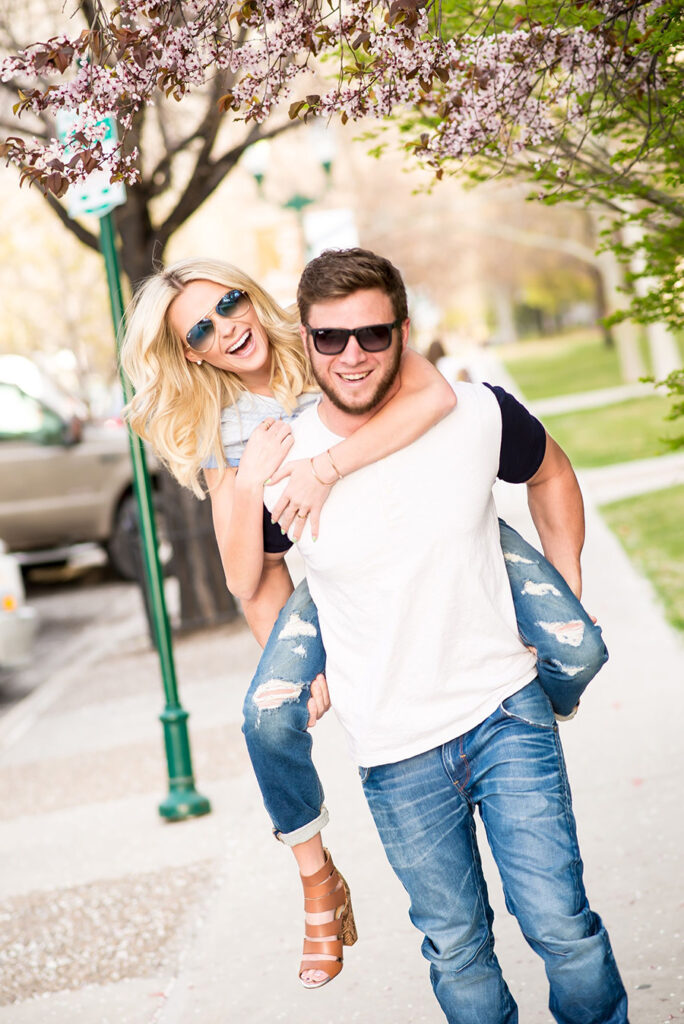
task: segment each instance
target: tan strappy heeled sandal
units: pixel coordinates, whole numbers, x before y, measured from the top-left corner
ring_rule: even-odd
[[[339,974],[343,966],[343,945],[351,946],[358,940],[348,884],[335,868],[327,848],[325,865],[311,876],[301,876],[304,893],[305,914],[316,914],[331,910],[335,911],[333,920],[323,924],[314,925],[305,921],[305,935],[302,961],[300,965],[299,977],[304,987],[313,989],[322,987]],[[304,972],[310,970],[323,971],[327,976],[324,980],[313,982],[305,980],[302,976]],[[314,958],[315,954],[325,954],[335,958],[330,960]]]

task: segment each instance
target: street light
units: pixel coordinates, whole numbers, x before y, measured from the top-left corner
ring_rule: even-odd
[[[144,566],[144,583],[148,599],[152,629],[159,659],[166,704],[161,716],[168,770],[169,793],[159,806],[159,814],[168,821],[178,821],[208,813],[211,809],[209,800],[198,792],[195,787],[187,725],[188,713],[182,706],[179,699],[169,620],[166,607],[153,507],[152,491],[142,441],[128,429],[129,443],[132,462],[134,488],[137,499]],[[112,184],[106,171],[97,171],[89,176],[86,182],[70,188],[67,197],[69,216],[75,217],[83,213],[95,214],[100,221],[100,246],[104,259],[115,338],[118,347],[124,325],[124,308],[116,241],[116,233],[112,210],[126,201],[125,187],[119,182]],[[57,125],[62,143],[69,143],[76,120],[76,113],[59,111]],[[114,117],[106,117],[101,123],[105,131],[103,147],[113,149],[117,143],[117,129]],[[121,381],[125,402],[134,396],[130,384],[121,369]]]
[[[335,154],[335,145],[333,131],[323,122],[318,120],[306,128],[311,148],[324,175],[324,185],[317,195],[308,195],[297,191],[284,201],[271,200],[266,196],[264,186],[271,160],[271,142],[266,139],[260,140],[245,150],[241,160],[244,167],[254,178],[259,196],[266,201],[279,206],[283,209],[292,211],[296,216],[300,229],[305,259],[309,257],[304,221],[304,212],[306,208],[320,200],[330,187],[332,180],[332,171]]]

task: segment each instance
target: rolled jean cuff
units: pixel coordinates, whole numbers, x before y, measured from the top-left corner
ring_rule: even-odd
[[[285,845],[292,847],[307,841],[320,832],[329,823],[329,815],[326,807],[322,804],[320,813],[314,820],[289,833],[282,833],[274,829],[274,834],[277,839]]]

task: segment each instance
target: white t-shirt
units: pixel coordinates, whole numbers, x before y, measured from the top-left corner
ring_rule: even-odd
[[[536,674],[535,659],[519,639],[510,588],[499,540],[498,522],[491,491],[498,471],[502,418],[496,397],[483,385],[457,384],[458,404],[453,412],[412,445],[337,482],[323,508],[318,541],[313,541],[308,523],[298,546],[304,561],[311,594],[316,604],[327,657],[326,673],[332,704],[346,732],[354,762],[365,767],[407,759],[453,739],[479,724],[506,698],[527,684]],[[295,443],[287,459],[309,458],[342,440],[321,422],[317,406],[304,411],[293,424]],[[266,505],[272,509],[285,484],[265,488]]]

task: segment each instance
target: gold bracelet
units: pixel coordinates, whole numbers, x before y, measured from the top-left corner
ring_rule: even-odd
[[[328,457],[330,462],[333,469],[336,474],[336,482],[344,478],[342,476],[333,459],[332,454],[329,448],[325,453]]]
[[[315,469],[314,460],[315,456],[309,459],[311,469],[314,476],[316,480],[324,486],[329,487],[333,485],[337,481],[328,482],[324,481],[318,474]]]

